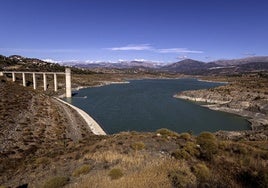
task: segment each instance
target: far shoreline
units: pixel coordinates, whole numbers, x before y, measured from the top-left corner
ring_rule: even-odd
[[[219,104],[223,104],[227,102],[225,101],[224,103],[214,101],[208,102],[207,99],[200,100],[199,98],[190,97],[185,95],[179,95],[177,94],[173,96],[173,97],[184,100],[194,102],[204,102],[208,104],[203,105],[199,105],[205,108],[207,108],[211,110],[224,112],[227,113],[235,115],[241,117],[247,121],[250,125],[250,130],[254,131],[255,130],[260,128],[262,126],[260,125],[259,125],[254,117],[251,117],[246,114],[237,112],[233,109],[220,107],[216,106]]]

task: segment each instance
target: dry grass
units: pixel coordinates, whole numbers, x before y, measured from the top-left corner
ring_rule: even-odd
[[[77,177],[81,175],[89,173],[89,171],[90,171],[92,167],[89,165],[85,165],[81,166],[75,169],[72,175],[75,177]]]
[[[109,176],[109,170],[99,170],[90,174],[84,178],[76,185],[72,184],[66,187],[73,188],[85,188],[90,187],[95,188],[100,187],[105,188],[128,187],[142,188],[146,187],[150,188],[159,188],[172,187],[171,182],[168,176],[171,171],[175,171],[182,168],[185,168],[185,165],[171,159],[165,159],[157,159],[148,163],[145,165],[140,165],[143,163],[139,163],[139,165],[134,172],[132,168],[124,170],[124,176],[119,179],[115,180],[111,180]],[[132,157],[132,160],[135,161],[135,157]]]
[[[110,150],[106,151],[98,151],[94,153],[93,154],[89,153],[84,156],[84,160],[94,160],[96,164],[100,163],[111,164],[120,164],[120,167],[127,170],[135,167],[136,168],[142,166],[146,161],[149,157],[149,156],[147,153],[143,154],[139,152],[136,152],[136,153],[132,155],[126,154],[122,154],[115,151],[111,151]]]
[[[65,177],[54,177],[50,179],[49,179],[44,183],[43,188],[60,188],[67,184],[69,180],[69,178]]]

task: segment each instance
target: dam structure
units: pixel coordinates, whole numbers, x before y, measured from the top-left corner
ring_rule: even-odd
[[[57,75],[65,75],[65,80],[66,94],[66,98],[70,98],[72,97],[71,86],[71,69],[66,67],[65,72],[36,72],[18,71],[2,71],[0,72],[0,76],[4,76],[4,74],[11,74],[12,76],[12,81],[15,82],[16,80],[16,74],[21,74],[22,76],[22,83],[25,88],[26,86],[26,74],[31,74],[32,76],[33,89],[36,90],[37,88],[37,80],[36,75],[39,74],[43,75],[43,87],[44,91],[46,91],[48,87],[47,80],[47,75],[53,75],[54,83],[54,91],[56,92],[58,89]]]

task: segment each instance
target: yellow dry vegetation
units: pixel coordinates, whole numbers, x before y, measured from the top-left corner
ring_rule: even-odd
[[[99,152],[92,155],[87,155],[86,158],[96,160],[96,162],[107,162],[111,163],[117,161],[121,161],[112,168],[120,168],[124,173],[123,177],[119,179],[114,180],[109,177],[109,173],[110,169],[105,169],[94,171],[81,179],[81,181],[76,184],[71,184],[67,187],[74,188],[79,187],[83,188],[92,187],[90,188],[100,187],[104,188],[123,187],[133,187],[137,188],[146,187],[158,188],[172,187],[171,182],[169,178],[169,174],[174,171],[180,170],[180,169],[188,167],[184,162],[172,159],[168,157],[160,157],[156,158],[147,154],[149,153],[143,154],[142,152],[138,152],[134,155],[130,156],[131,155],[117,153],[117,152],[108,151],[103,153]]]

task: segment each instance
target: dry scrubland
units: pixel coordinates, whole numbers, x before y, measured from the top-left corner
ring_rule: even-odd
[[[206,132],[196,136],[186,133],[176,133],[166,129],[161,129],[151,133],[125,132],[113,135],[103,136],[96,136],[91,134],[82,119],[70,109],[54,100],[50,97],[39,92],[2,79],[0,83],[1,116],[0,121],[1,128],[0,186],[7,187],[14,187],[25,184],[31,187],[66,187],[70,188],[91,187],[223,187],[268,187],[268,130],[261,130],[262,137],[256,137],[252,131],[249,137],[237,137],[233,140]],[[94,75],[88,76],[74,77],[75,83],[79,83],[79,79],[85,84],[92,79],[99,79],[106,80],[106,76],[100,77]]]

